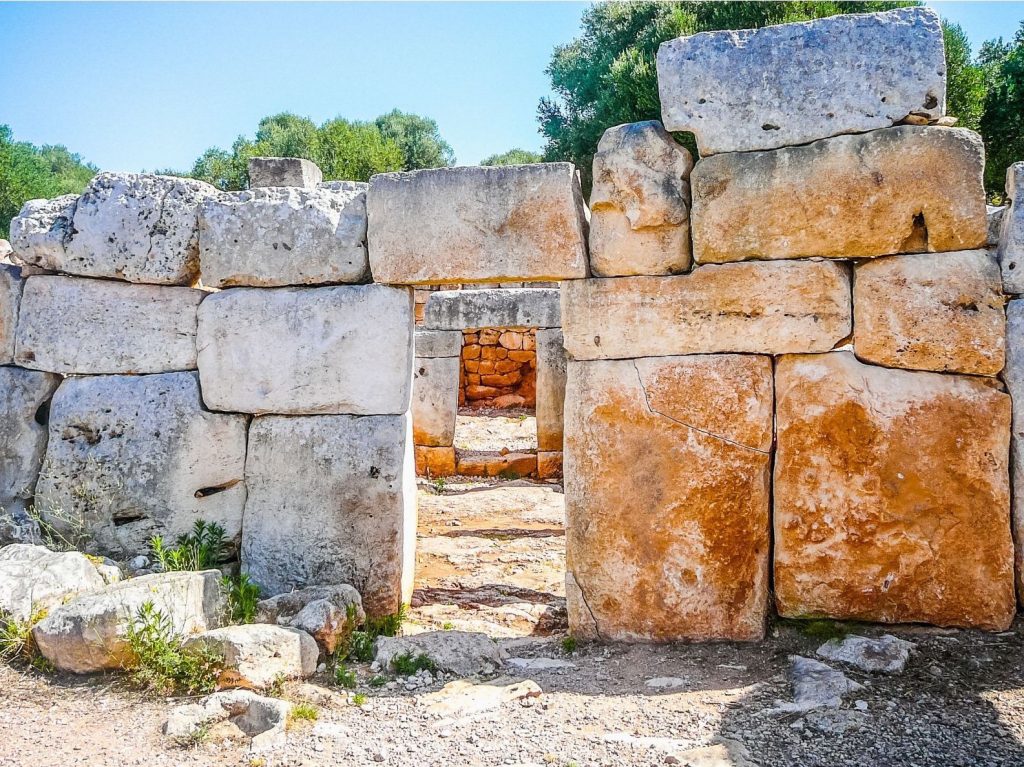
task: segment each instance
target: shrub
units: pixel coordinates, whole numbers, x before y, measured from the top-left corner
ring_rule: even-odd
[[[410,676],[422,670],[432,672],[436,671],[436,665],[430,657],[422,653],[416,656],[409,652],[394,656],[391,661],[391,667],[397,676]]]
[[[360,629],[352,631],[341,646],[337,656],[345,660],[361,662],[370,662],[373,658],[373,644],[378,636],[395,636],[400,629],[406,615],[406,605],[401,605],[398,612],[377,618],[367,618],[363,625]],[[356,618],[354,605],[350,605],[348,611],[348,624],[354,627]]]
[[[338,685],[347,689],[354,689],[357,685],[357,678],[355,672],[351,670],[343,663],[338,663],[335,669],[335,680]]]
[[[222,587],[226,590],[231,620],[236,623],[251,623],[255,621],[257,606],[260,596],[260,587],[250,580],[247,574],[242,574],[234,578],[226,577],[222,578]]]
[[[142,688],[163,695],[182,693],[191,695],[213,693],[223,667],[223,659],[217,651],[205,647],[183,648],[181,638],[173,629],[169,618],[154,607],[153,602],[146,602],[140,608],[128,628],[127,637],[131,656],[126,666],[134,682]]]
[[[149,541],[154,560],[162,572],[179,571],[198,571],[216,568],[226,554],[229,547],[224,528],[216,523],[208,523],[202,520],[196,520],[190,533],[179,536],[174,546],[167,546],[164,542],[162,536],[155,536]]]
[[[319,711],[315,705],[307,702],[301,702],[294,705],[289,715],[288,723],[299,721],[314,721],[318,719]]]
[[[564,653],[571,654],[576,651],[578,645],[576,638],[570,635],[563,638],[561,642],[561,646]]]
[[[11,664],[25,664],[40,670],[49,670],[49,664],[39,653],[31,634],[34,626],[46,616],[46,610],[41,609],[33,612],[29,619],[25,621],[10,617],[0,620],[0,662]]]

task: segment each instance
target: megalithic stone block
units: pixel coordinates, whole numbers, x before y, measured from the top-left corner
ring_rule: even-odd
[[[1020,604],[1024,608],[1024,299],[1014,299],[1007,304],[1007,335],[1006,366],[1002,375],[1012,399],[1012,436],[1011,441],[1012,491],[1012,523],[1014,536],[1017,580],[1017,593]]]
[[[1005,292],[1016,295],[1024,293],[1024,162],[1018,162],[1010,166],[1006,172],[1005,192],[1010,201],[1009,207],[1005,208],[1002,212],[997,250],[1001,266],[1003,283]]]
[[[0,364],[7,364],[13,361],[15,351],[17,322],[25,279],[22,278],[20,268],[12,265],[0,264]]]
[[[536,336],[536,422],[538,451],[561,451],[563,440],[563,412],[565,395],[567,358],[563,343],[562,330],[555,328],[538,330]]]
[[[267,187],[294,187],[312,189],[323,181],[322,170],[313,162],[304,158],[284,157],[256,157],[248,159],[249,189]]]
[[[426,328],[442,330],[463,330],[473,328],[508,327],[533,327],[544,328],[559,327],[561,323],[559,292],[557,288],[491,288],[484,290],[455,290],[434,292],[427,298],[424,324]]]
[[[461,357],[445,357],[427,358],[419,357],[415,359],[412,400],[412,410],[414,444],[418,446],[448,447],[453,445],[457,418]]]

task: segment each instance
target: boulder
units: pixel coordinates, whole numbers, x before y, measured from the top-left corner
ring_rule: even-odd
[[[694,164],[690,153],[673,139],[657,121],[647,121],[616,126],[605,130],[593,160],[593,186],[590,198],[591,217],[589,238],[591,270],[597,276],[660,275],[674,274],[688,270],[691,261],[689,225],[690,188],[689,177]]]
[[[65,374],[142,374],[196,369],[197,309],[205,294],[189,288],[140,285],[53,275],[31,276],[25,283],[16,336],[15,361],[19,366]]]
[[[1005,192],[1010,201],[1009,207],[1004,210],[1001,219],[997,251],[1001,267],[1005,292],[1012,294],[1024,294],[1024,162],[1018,162],[1011,165],[1006,172]]]
[[[803,146],[768,151],[727,154],[703,158],[690,176],[693,199],[691,218],[694,260],[699,263],[808,257],[861,258],[909,252],[937,252],[984,248],[988,236],[983,182],[984,150],[980,136],[968,130],[936,127],[898,126],[864,134],[840,136]]]
[[[9,364],[14,360],[16,328],[19,310],[24,284],[20,268],[14,265],[0,264],[0,364]]]
[[[412,296],[409,290],[376,285],[336,287],[263,289],[243,288],[222,291],[205,300],[199,310],[198,361],[204,401],[210,409],[248,413],[313,414],[402,414],[409,408],[413,358]]]
[[[900,639],[889,634],[874,638],[852,635],[839,639],[832,639],[817,648],[816,654],[824,659],[846,664],[868,673],[898,674],[903,672],[908,661],[911,651],[916,645],[912,642]]]
[[[217,684],[223,688],[266,688],[279,679],[305,679],[316,672],[319,650],[313,637],[303,631],[293,628],[258,623],[221,627],[190,636],[184,643],[185,648],[204,648],[217,654],[223,659],[224,666]]]
[[[539,451],[561,451],[563,439],[563,406],[565,394],[566,366],[567,362],[561,328],[539,329],[536,335],[536,412],[537,446]]]
[[[1013,537],[1016,545],[1015,552],[1017,580],[1017,593],[1020,604],[1024,608],[1024,299],[1010,300],[1007,306],[1007,339],[1006,366],[1003,372],[1003,379],[1012,398],[1012,437],[1011,441],[1012,461],[1012,519]]]
[[[123,560],[148,549],[149,538],[158,534],[172,540],[190,530],[197,519],[222,525],[230,541],[239,537],[246,491],[243,479],[246,444],[246,420],[243,415],[211,413],[202,408],[198,382],[195,373],[175,373],[149,376],[109,376],[66,379],[53,398],[49,424],[50,437],[36,492],[36,505],[43,518],[59,530],[73,531],[76,519],[83,523],[92,548]]]
[[[937,254],[903,255],[873,260],[856,266],[853,292],[854,316],[854,349],[860,359],[883,366],[992,376],[998,374],[1004,367],[1005,333],[1004,301],[999,265],[985,249]]]
[[[1009,477],[1010,398],[982,379],[926,372],[894,370],[862,364],[848,351],[821,355],[784,356],[776,363],[776,449],[774,491],[774,585],[778,612],[785,617],[815,616],[888,623],[921,622],[939,625],[1004,630],[1014,615],[1013,554],[1009,520]]]
[[[374,643],[374,661],[382,668],[389,669],[397,656],[408,654],[415,658],[424,655],[432,661],[437,670],[463,677],[492,673],[500,669],[506,656],[497,643],[485,634],[477,632],[453,631],[430,631],[410,636],[397,637],[379,636]]]
[[[260,601],[257,606],[257,622],[274,623],[298,629],[311,635],[325,655],[334,654],[343,638],[362,623],[365,619],[359,594],[353,587],[346,584],[316,586],[285,593]]]
[[[576,169],[571,163],[543,163],[530,165],[440,168],[401,173],[388,173],[372,176],[367,200],[369,258],[374,281],[395,284],[435,284],[472,282],[545,281],[585,278],[587,271],[585,206]]]
[[[858,133],[894,125],[910,115],[936,120],[945,114],[946,72],[943,37],[939,16],[932,8],[904,8],[875,14],[838,15],[818,20],[753,29],[706,32],[663,42],[657,53],[657,75],[663,123],[669,131],[693,131],[702,157],[721,152],[741,152],[801,144],[844,133]]]
[[[365,282],[370,275],[365,243],[366,233],[366,183],[338,181],[320,184],[310,189],[292,186],[259,188],[223,194],[206,200],[200,208],[200,255],[203,285],[220,288],[243,285],[266,287],[331,283]]]
[[[199,572],[173,572],[147,575],[119,582],[97,591],[79,595],[71,601],[52,610],[32,631],[33,639],[43,656],[61,670],[78,673],[123,669],[132,659],[126,635],[140,608],[147,602],[169,620],[172,631],[184,637],[218,627],[226,610],[226,601],[220,585],[222,576],[217,569]]]
[[[249,185],[250,189],[264,187],[296,187],[309,189],[318,186],[323,180],[322,171],[316,164],[307,159],[290,157],[255,157],[248,160]]]
[[[419,358],[415,359],[411,409],[414,444],[423,446],[444,447],[453,445],[458,408],[461,361],[459,357]]]
[[[247,690],[231,690],[215,693],[195,703],[187,703],[171,709],[163,729],[165,735],[188,742],[200,732],[208,732],[219,723],[229,723],[250,739],[250,750],[258,752],[281,746],[286,742],[288,719],[294,704],[283,700],[261,696]]]
[[[700,267],[687,275],[664,277],[632,277],[566,282],[562,287],[564,346],[570,358],[580,360],[643,357],[729,352],[768,354],[829,351],[851,333],[850,274],[844,264],[822,261],[751,262],[747,263]]]
[[[755,640],[763,637],[768,607],[770,452],[772,445],[772,365],[769,357],[738,355],[704,355],[630,360],[569,362],[565,406],[566,593],[570,628],[573,636],[614,641]]]
[[[104,587],[105,582],[98,570],[86,556],[78,552],[54,552],[42,546],[26,544],[14,544],[0,548],[0,618],[11,618],[25,623],[41,611],[46,612],[60,605],[69,597],[81,592],[95,591]]]
[[[425,327],[442,330],[463,330],[473,328],[528,327],[548,328],[561,326],[561,319],[558,289],[544,288],[492,288],[484,290],[464,290],[438,291],[431,294],[427,301],[425,312]]]
[[[75,210],[79,197],[73,193],[50,199],[29,200],[23,204],[18,216],[10,221],[10,241],[16,258],[21,262],[45,269],[58,270],[63,268],[65,257],[65,245],[71,235]]]
[[[242,539],[242,567],[267,593],[276,594],[307,586],[346,583],[356,587],[367,615],[378,616],[394,613],[411,597],[416,523],[416,493],[409,417],[405,416],[338,416],[292,417],[268,416],[254,419],[250,428],[245,477],[248,493]]]
[[[454,357],[460,356],[463,343],[463,334],[457,330],[427,330],[416,328],[414,335],[415,354],[417,358],[431,358]]]

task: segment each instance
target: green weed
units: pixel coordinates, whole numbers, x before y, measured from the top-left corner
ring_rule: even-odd
[[[202,520],[196,520],[190,533],[178,536],[174,546],[167,545],[161,536],[155,536],[149,540],[153,558],[159,569],[164,572],[177,571],[198,571],[216,568],[222,559],[227,555],[229,547],[224,528],[216,523],[208,523]]]
[[[162,695],[177,694],[206,694],[214,691],[223,666],[223,658],[214,650],[204,647],[183,648],[181,637],[174,631],[169,618],[154,607],[153,602],[146,602],[140,608],[128,628],[127,637],[131,656],[126,665],[133,681],[142,688]]]
[[[260,596],[260,589],[258,585],[252,582],[247,574],[242,574],[233,578],[225,576],[222,580],[222,586],[227,594],[228,604],[231,620],[236,623],[251,623],[255,621],[257,606]]]
[[[360,707],[366,704],[368,700],[367,696],[362,693],[356,693],[351,696],[351,702],[355,705]]]
[[[421,654],[414,656],[410,651],[396,656],[391,660],[391,667],[397,676],[410,676],[422,670],[432,672],[436,671],[436,663],[425,654]]]
[[[335,681],[338,685],[347,689],[354,689],[357,685],[357,677],[354,671],[348,669],[344,663],[338,663],[335,669]]]
[[[576,651],[578,644],[577,639],[570,635],[562,638],[561,645],[562,649],[565,654],[571,654]]]

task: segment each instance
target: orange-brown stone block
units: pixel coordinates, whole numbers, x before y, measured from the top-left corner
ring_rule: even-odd
[[[629,641],[657,641],[726,639],[753,640],[763,637],[768,604],[769,486],[773,391],[771,358],[751,355],[705,355],[606,361],[569,362],[565,404],[565,473],[567,569],[567,599],[571,632],[579,637]]]
[[[462,357],[467,360],[480,358],[481,354],[481,347],[477,344],[466,344],[462,350]]]
[[[541,479],[558,478],[562,476],[563,454],[561,451],[538,451],[537,456],[537,477]]]
[[[454,447],[436,447],[416,446],[414,451],[415,455],[415,466],[417,475],[429,477],[436,477],[453,476],[456,472],[456,459]]]
[[[484,399],[498,396],[501,394],[501,390],[493,387],[476,384],[471,383],[465,387],[466,398],[470,400]],[[470,378],[475,377],[471,375]]]
[[[536,357],[535,351],[519,350],[509,351],[508,359],[522,363],[532,363]]]
[[[498,477],[496,476],[519,477],[532,475],[537,472],[537,455],[524,453],[509,453],[505,455],[485,454],[458,454],[457,466],[458,474],[464,476]]]
[[[522,375],[517,371],[505,374],[485,375],[481,375],[481,383],[486,386],[502,387],[513,386],[522,381]]]
[[[504,332],[499,337],[498,341],[501,346],[509,350],[521,350],[523,345],[523,334],[518,332]]]
[[[1010,531],[1008,464],[1010,429],[1010,398],[983,379],[924,372],[894,370],[863,364],[847,351],[826,354],[783,356],[777,363],[777,451],[774,482],[775,590],[779,613],[788,617],[820,616],[891,623],[910,622],[1001,630],[1009,626],[1014,614],[1013,549]]]

